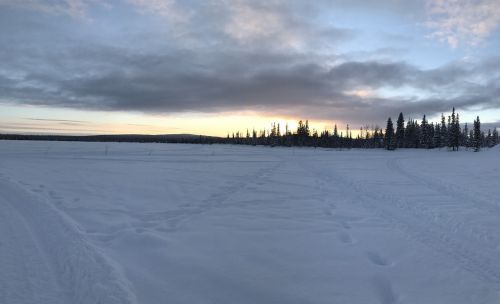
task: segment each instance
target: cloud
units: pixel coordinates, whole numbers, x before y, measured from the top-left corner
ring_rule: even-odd
[[[277,1],[243,1],[227,1],[225,5],[228,11],[228,19],[224,26],[224,32],[235,41],[247,47],[254,45],[264,45],[282,49],[295,50],[302,50],[312,45],[317,46],[319,40],[323,40],[325,45],[328,43],[333,44],[342,40],[347,40],[351,38],[355,35],[352,30],[342,29],[322,24],[315,23],[316,11],[310,10],[304,14],[298,14],[294,5],[289,2]]]
[[[466,0],[427,0],[427,10],[429,18],[426,24],[433,31],[431,36],[441,41],[448,43],[452,48],[456,48],[461,44],[467,44],[475,46],[484,41],[500,24],[500,1],[496,0],[478,0],[474,1]]]
[[[108,1],[90,0],[18,0],[14,1],[8,0],[0,0],[0,6],[7,6],[23,8],[40,11],[46,13],[58,15],[68,15],[76,18],[80,18],[85,17],[87,11],[90,6],[96,4],[103,4]]]
[[[354,31],[348,29],[340,28],[318,22],[319,6],[323,7],[327,4],[316,4],[304,5],[304,1],[262,0],[250,1],[244,0],[177,1],[173,0],[128,0],[141,11],[163,19],[169,25],[177,42],[189,47],[225,46],[268,49],[287,49],[291,51],[302,51],[307,48],[316,47],[327,48],[340,41],[348,40],[355,36]]]
[[[3,101],[26,104],[111,111],[133,111],[149,113],[210,112],[249,110],[297,116],[303,116],[307,112],[306,118],[337,119],[352,117],[352,122],[381,121],[389,114],[395,115],[400,111],[417,116],[426,113],[430,115],[448,110],[453,106],[462,109],[477,108],[500,109],[500,75],[491,72],[491,65],[483,61],[464,67],[460,61],[431,70],[424,70],[402,61],[348,61],[326,65],[325,58],[319,55],[268,53],[242,50],[229,52],[172,50],[165,53],[134,53],[127,49],[92,46],[84,48],[65,50],[63,57],[53,54],[52,69],[42,68],[47,56],[37,57],[36,53],[24,54],[33,64],[24,70],[25,74],[15,81],[7,75],[0,73],[0,95]],[[401,93],[397,96],[383,96],[382,89]],[[420,93],[415,96],[404,92],[408,87]],[[364,95],[358,92],[371,92]]]
[[[168,20],[173,23],[183,23],[188,22],[193,13],[191,10],[181,8],[177,1],[173,0],[129,0],[129,2],[133,4],[142,9],[143,13],[150,13],[157,14],[164,17]]]
[[[500,60],[493,58],[469,62],[457,61],[432,69],[423,69],[413,63],[403,60],[400,49],[388,48],[336,54],[335,47],[357,36],[355,31],[338,27],[321,19],[321,12],[335,5],[356,9],[384,10],[391,7],[403,15],[416,7],[419,1],[404,1],[382,0],[363,5],[366,1],[271,1],[213,0],[209,1],[131,0],[124,6],[108,12],[106,21],[83,22],[78,18],[55,18],[50,14],[39,14],[35,9],[58,12],[61,7],[68,11],[65,15],[78,16],[89,11],[92,0],[52,1],[33,1],[20,1],[14,9],[0,10],[0,102],[93,110],[142,112],[146,113],[217,112],[246,110],[308,118],[379,122],[402,111],[415,117],[425,113],[429,115],[446,111],[453,106],[461,108],[500,109]],[[71,13],[70,2],[76,5],[75,13]]]
[[[25,119],[33,121],[52,122],[66,124],[73,125],[86,124],[90,123],[89,122],[78,120],[73,120],[57,119],[53,119],[35,118],[27,118]]]
[[[244,44],[254,43],[258,39],[275,37],[285,42],[287,46],[292,46],[301,40],[286,29],[286,21],[281,14],[274,10],[264,7],[254,6],[247,2],[240,1],[236,1],[228,6],[230,12],[229,19],[224,28],[224,32],[234,39]]]

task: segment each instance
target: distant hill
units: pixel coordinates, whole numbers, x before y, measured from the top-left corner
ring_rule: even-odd
[[[5,140],[33,140],[56,141],[71,141],[94,142],[147,142],[170,143],[217,143],[223,140],[223,138],[219,137],[190,134],[174,134],[154,135],[132,134],[102,135],[34,135],[12,134],[0,134],[0,139]]]

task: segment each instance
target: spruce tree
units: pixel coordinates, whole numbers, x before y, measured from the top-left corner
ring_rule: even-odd
[[[384,141],[385,147],[388,150],[393,150],[396,148],[395,145],[395,137],[393,124],[391,118],[389,117],[387,122],[387,126],[386,128]]]
[[[346,148],[351,149],[352,135],[350,131],[350,128],[348,123],[346,126],[346,135],[345,140],[346,138],[345,144],[346,142],[345,146]]]
[[[447,138],[448,140],[448,130],[446,124],[446,120],[444,114],[442,114],[441,119],[441,125],[440,129],[441,133],[441,141],[440,139],[441,144],[440,147],[444,147],[448,145]]]
[[[415,121],[411,120],[409,120],[407,124],[405,137],[406,143],[406,147],[409,148],[416,148],[417,137]]]
[[[458,152],[460,144],[461,140],[461,131],[459,119],[459,114],[457,113],[455,117],[455,119],[453,127],[453,143],[454,147]],[[453,111],[455,110],[453,107]]]
[[[421,124],[421,135],[420,142],[422,147],[425,148],[430,148],[430,144],[431,140],[430,136],[431,136],[429,128],[429,125],[425,115],[424,114]]]
[[[441,148],[441,131],[440,124],[436,123],[434,128],[433,145],[435,147]]]
[[[468,125],[469,124],[465,123],[463,132],[461,138],[462,138],[461,142],[462,140],[461,144],[467,148],[469,147],[469,139],[468,137],[469,133],[468,129]]]
[[[404,120],[403,113],[400,113],[397,121],[396,136],[396,144],[397,148],[403,148],[405,144],[405,135]]]
[[[488,134],[486,138],[487,138],[486,141],[486,146],[490,148],[493,147],[493,141],[491,129],[488,129]]]
[[[448,149],[451,148],[453,148],[453,139],[452,141],[453,135],[453,124],[451,116],[448,116],[448,125],[447,130],[448,132],[446,138],[446,142],[448,145]]]
[[[434,139],[435,133],[435,128],[434,123],[428,125],[428,148],[430,149],[435,147]]]
[[[458,150],[460,142],[460,137],[461,135],[459,122],[459,118],[458,114],[455,113],[455,108],[453,108],[452,113],[452,114],[448,119],[448,147],[453,149],[453,151]]]
[[[315,148],[318,146],[319,138],[317,131],[318,130],[313,129],[312,136],[312,143]]]
[[[481,146],[481,142],[482,136],[480,127],[480,123],[479,116],[477,116],[477,118],[474,122],[474,126],[473,141],[474,151],[477,152],[480,150]]]
[[[415,120],[414,122],[415,132],[414,144],[415,148],[421,148],[421,144],[422,130],[421,126],[417,123],[419,122]]]

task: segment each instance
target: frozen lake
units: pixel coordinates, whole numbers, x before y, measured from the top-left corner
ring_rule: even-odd
[[[500,303],[500,147],[478,153],[431,150],[359,150],[341,151],[322,149],[279,148],[212,145],[42,142],[0,141],[0,303],[145,303],[249,303],[360,303],[437,303]]]

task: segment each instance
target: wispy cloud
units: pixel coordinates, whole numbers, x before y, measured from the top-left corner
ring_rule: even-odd
[[[89,127],[92,123],[78,120],[52,119],[36,118],[26,118],[26,120],[37,122],[41,122],[52,123],[55,125],[59,125],[76,126],[83,126],[88,125]]]
[[[40,11],[47,13],[59,15],[68,15],[77,18],[81,18],[86,16],[87,11],[91,5],[96,4],[105,4],[109,1],[93,0],[49,0],[51,1],[43,0],[18,0],[14,1],[8,0],[0,0],[0,6],[8,6],[25,8]]]
[[[354,36],[354,31],[316,23],[313,9],[307,14],[300,15],[297,11],[300,8],[294,7],[293,2],[273,1],[227,1],[226,7],[228,10],[228,20],[225,24],[224,31],[227,35],[239,43],[246,47],[251,47],[255,45],[259,45],[276,49],[284,49],[290,51],[301,51],[310,47],[319,47],[318,41],[322,41],[322,45],[335,44],[342,40],[346,40]]]
[[[290,35],[286,29],[286,21],[283,16],[273,9],[256,5],[243,1],[234,1],[236,2],[226,4],[230,12],[229,19],[224,28],[225,33],[239,42],[246,44],[254,43],[261,39],[268,39],[271,37],[275,37],[275,39],[285,40],[289,41],[288,45],[293,45],[295,38]]]
[[[500,24],[500,1],[496,0],[477,0],[473,1],[467,0],[428,0],[427,4],[428,20],[425,24],[433,31],[431,36],[439,40],[447,43],[453,48],[457,48],[460,44],[477,45],[484,41]]]
[[[176,23],[183,23],[188,22],[193,14],[192,10],[182,8],[176,0],[129,0],[129,2],[133,4],[139,8],[143,12],[156,14],[166,18],[169,22]]]

